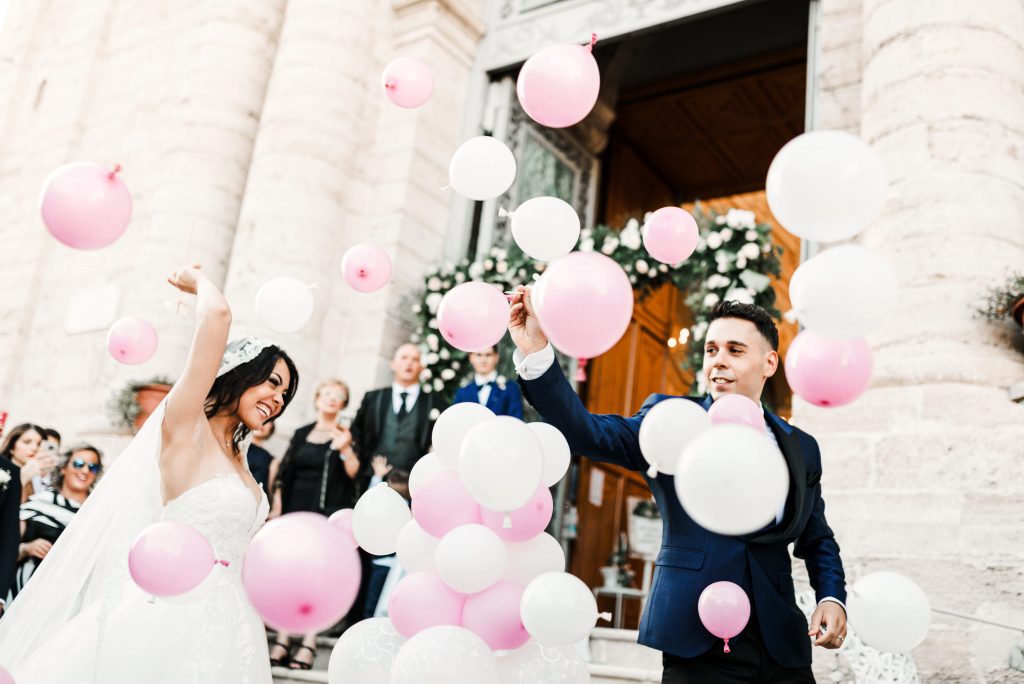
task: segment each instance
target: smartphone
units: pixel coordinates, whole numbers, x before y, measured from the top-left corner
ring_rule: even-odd
[[[352,420],[351,416],[346,415],[339,413],[337,417],[337,423],[338,427],[346,429],[350,427]]]

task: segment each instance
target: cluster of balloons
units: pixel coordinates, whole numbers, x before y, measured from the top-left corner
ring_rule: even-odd
[[[897,280],[891,267],[884,258],[859,245],[841,245],[825,250],[799,266],[789,283],[793,314],[805,327],[789,347],[785,367],[786,377],[795,394],[817,406],[834,407],[851,403],[867,389],[872,371],[871,351],[864,338],[883,324],[893,311],[897,292]],[[881,160],[868,144],[850,133],[826,130],[804,133],[783,146],[771,164],[766,181],[766,196],[773,214],[788,231],[804,239],[827,243],[850,239],[862,231],[878,215],[884,203],[887,183]]]
[[[587,638],[598,617],[595,597],[581,580],[565,572],[565,556],[559,543],[544,531],[552,517],[553,503],[550,488],[564,476],[570,461],[569,445],[559,431],[550,425],[497,416],[481,404],[461,403],[448,408],[436,421],[432,437],[435,450],[418,461],[410,474],[411,507],[384,483],[362,495],[351,515],[351,530],[359,546],[376,555],[395,553],[405,573],[388,599],[388,618],[367,620],[346,632],[334,647],[328,681],[351,683],[470,681],[497,684],[505,669],[515,674],[524,668],[541,674],[535,684],[590,681],[586,668],[569,646]]]

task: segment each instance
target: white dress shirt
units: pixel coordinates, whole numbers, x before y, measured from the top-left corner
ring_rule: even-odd
[[[404,391],[407,395],[405,399],[407,413],[411,412],[420,392],[420,384],[415,384],[407,387],[393,382],[392,389],[393,412],[396,414],[400,413],[402,399],[400,394]]]
[[[486,383],[492,383],[496,382],[497,376],[497,371],[492,371],[491,373],[485,376],[474,374],[474,383],[478,386],[484,385]],[[489,384],[482,387],[478,390],[478,402],[482,405],[486,405],[492,390],[492,385]]]

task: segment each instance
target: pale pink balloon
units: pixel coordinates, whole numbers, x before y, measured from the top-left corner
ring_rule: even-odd
[[[577,358],[593,358],[602,354],[616,344],[630,324],[633,308],[633,290],[627,276],[620,266],[607,256],[591,252],[574,252],[550,263],[532,289],[532,302],[542,328],[552,344],[567,355]]]
[[[757,404],[745,396],[737,394],[727,394],[715,400],[708,412],[713,424],[736,424],[745,425],[761,432],[766,432],[766,426],[763,411]]]
[[[527,504],[507,514],[510,527],[505,527],[506,513],[481,508],[481,515],[483,524],[496,533],[505,541],[517,543],[527,541],[545,530],[551,519],[553,508],[553,500],[549,489],[542,484]]]
[[[516,86],[518,98],[525,112],[538,123],[553,128],[561,128],[571,126],[583,120],[591,111],[597,100],[600,87],[600,73],[592,52],[593,39],[590,45],[563,44],[546,47],[527,59],[520,71]]]
[[[502,581],[481,592],[471,595],[466,599],[462,615],[462,626],[480,636],[492,650],[511,650],[520,647],[529,640],[530,636],[522,622],[520,614],[520,606],[524,588],[511,582]]]
[[[707,586],[698,599],[698,613],[702,622],[709,632],[725,641],[724,652],[730,653],[728,640],[740,633],[747,624],[750,616],[750,602],[744,591],[736,584],[726,581],[720,581]]]
[[[158,344],[158,334],[155,328],[147,321],[133,317],[127,317],[118,320],[108,329],[107,342],[108,350],[115,360],[126,365],[136,365],[144,363],[150,360],[156,352]]]
[[[437,312],[438,329],[446,341],[454,347],[467,352],[477,351],[497,344],[504,335],[508,325],[509,307],[508,301],[499,287],[482,282],[474,281],[460,284],[447,292],[442,299]]]
[[[404,108],[417,108],[426,102],[432,94],[434,83],[429,67],[423,61],[408,57],[402,57],[394,60],[388,64],[383,73],[381,82],[387,96],[394,104]]]
[[[645,223],[643,233],[643,243],[649,254],[656,260],[671,265],[677,264],[692,255],[698,244],[699,230],[695,219],[686,211],[678,207],[663,207],[654,212]]]
[[[843,340],[826,337],[805,328],[791,343],[784,364],[786,379],[795,393],[808,402],[825,407],[838,407],[852,402],[864,392],[870,383],[872,368],[872,358],[870,346],[863,340]]]
[[[388,613],[394,627],[402,636],[409,638],[421,631],[430,627],[445,625],[460,626],[466,596],[453,590],[444,583],[436,573],[422,571],[409,574],[398,582],[388,600]]]
[[[342,531],[346,538],[346,540],[350,542],[353,549],[357,548],[358,544],[354,537],[352,529],[352,520],[355,509],[349,508],[345,508],[337,511],[328,518],[328,523]]]
[[[341,268],[343,276],[347,283],[354,289],[361,292],[370,292],[378,290],[386,285],[390,280],[392,273],[392,264],[388,253],[381,247],[367,243],[362,243],[349,248],[342,257]]]
[[[175,521],[162,521],[149,526],[135,539],[130,548],[128,558],[129,572],[136,584],[144,591],[155,596],[164,597],[182,595],[199,585],[211,572],[216,562],[212,546],[203,534],[187,524]]]
[[[444,470],[436,473],[427,478],[418,488],[412,502],[412,512],[413,516],[422,529],[432,536],[440,538],[456,527],[466,524],[481,524],[481,508],[462,483],[459,472],[455,470]]]
[[[348,542],[344,533],[318,513],[289,513],[268,522],[252,539],[243,561],[242,578],[248,598],[265,623],[277,629],[292,633],[319,632],[336,623],[347,613],[354,601],[360,585],[361,565],[358,553]]]
[[[4,668],[0,665],[0,684],[15,684],[15,681],[12,675]]]
[[[59,167],[44,182],[41,197],[41,214],[46,227],[55,238],[69,247],[85,250],[94,250],[108,246],[122,236],[131,220],[132,210],[131,194],[119,176],[120,166],[107,167],[90,162],[73,162]]]

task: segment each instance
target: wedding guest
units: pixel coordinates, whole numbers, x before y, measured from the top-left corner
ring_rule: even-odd
[[[9,599],[15,598],[33,574],[92,490],[102,469],[102,454],[96,447],[85,443],[78,443],[70,447],[62,454],[57,468],[54,472],[50,490],[33,494],[20,508],[20,531],[21,543],[18,550],[18,569]]]
[[[54,451],[59,452],[62,444],[62,438],[60,433],[55,428],[43,428],[44,438],[44,443],[48,442],[52,444],[54,448]]]
[[[277,461],[265,447],[266,441],[273,435],[275,428],[273,421],[269,421],[253,432],[253,440],[247,452],[247,462],[250,472],[255,480],[263,487],[269,498],[272,498],[270,484],[277,475]]]
[[[475,369],[472,381],[459,388],[455,394],[454,403],[478,403],[485,406],[497,415],[511,416],[522,419],[523,415],[522,394],[516,383],[506,383],[505,378],[498,375],[497,368],[499,357],[497,345],[474,352],[470,352],[468,356],[470,365]]]
[[[13,583],[17,565],[19,534],[19,507],[21,500],[21,486],[20,469],[6,456],[0,455],[0,617],[2,617],[5,607],[7,594]]]
[[[21,491],[21,503],[27,500],[32,493],[43,490],[42,479],[50,473],[57,463],[57,455],[40,450],[45,437],[45,429],[34,424],[26,423],[14,427],[0,446],[0,456],[8,459],[20,469]]]

